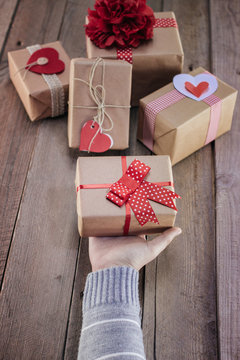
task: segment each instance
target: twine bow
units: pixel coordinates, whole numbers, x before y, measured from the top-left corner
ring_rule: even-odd
[[[90,152],[93,142],[99,132],[109,132],[113,129],[114,125],[113,121],[111,117],[106,110],[106,108],[130,108],[130,106],[120,105],[105,105],[106,91],[104,86],[105,72],[105,61],[101,58],[97,58],[93,64],[90,71],[89,76],[89,82],[79,78],[75,78],[73,79],[81,82],[85,84],[89,87],[89,92],[92,99],[96,106],[89,106],[73,105],[73,108],[93,109],[97,109],[97,114],[93,118],[93,122],[98,123],[99,127],[97,131],[92,138],[88,148],[88,152]],[[97,67],[102,63],[102,83],[95,86],[93,84],[94,79]],[[103,127],[104,122],[106,117],[109,121],[110,125],[108,128]]]
[[[111,201],[120,207],[124,204],[128,203],[133,211],[137,219],[141,226],[148,222],[159,223],[157,218],[148,200],[152,200],[173,209],[177,211],[176,207],[173,200],[181,197],[174,192],[155,183],[152,183],[144,180],[151,168],[139,160],[135,159],[130,165],[124,175],[110,187],[110,190],[107,195],[107,199]]]

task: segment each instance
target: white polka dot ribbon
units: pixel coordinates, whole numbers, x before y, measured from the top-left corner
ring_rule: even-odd
[[[168,189],[164,188],[158,184],[149,182],[144,179],[150,170],[151,168],[139,160],[135,159],[130,165],[124,175],[116,182],[112,185],[106,197],[115,204],[121,207],[124,204],[129,204],[137,219],[141,226],[148,222],[159,223],[157,218],[148,200],[152,200],[173,209],[177,211],[176,207],[173,200],[177,198],[181,198],[178,194]]]
[[[173,18],[158,18],[158,20],[157,18],[153,27],[156,28],[167,28],[171,27],[178,28],[178,26],[176,20]]]
[[[156,18],[153,28],[170,28],[168,27],[178,28],[178,26],[176,20],[172,18],[158,18],[157,20]],[[117,48],[117,59],[120,60],[124,60],[130,63],[131,64],[133,64],[133,50],[131,47],[128,47],[124,48]]]

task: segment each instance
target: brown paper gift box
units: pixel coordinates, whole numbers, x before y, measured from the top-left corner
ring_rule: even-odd
[[[113,120],[113,129],[107,133],[113,138],[113,144],[111,150],[118,149],[126,149],[129,145],[129,130],[130,108],[131,85],[132,65],[124,61],[104,60],[105,66],[103,83],[104,81],[106,111]],[[89,74],[92,66],[96,61],[92,59],[79,58],[71,60],[70,71],[69,108],[68,119],[68,133],[69,147],[74,148],[79,148],[80,142],[80,135],[81,129],[84,123],[89,120],[93,120],[93,118],[97,113],[97,109],[79,108],[74,106],[96,107],[96,104],[90,95],[89,88],[87,85],[75,79],[81,79],[89,82]],[[93,81],[93,86],[102,85],[103,65],[99,64],[96,70]],[[109,128],[109,119],[105,116],[103,127]],[[111,105],[116,106],[111,108],[106,105]]]
[[[153,144],[153,153],[160,155],[169,155],[173,165],[190,155],[204,146],[208,131],[211,111],[211,107],[202,101],[196,101],[187,97],[182,100],[159,112],[156,117]],[[237,95],[237,90],[218,79],[218,88],[214,94],[222,100],[221,113],[217,134],[217,138],[231,129],[232,118]],[[138,139],[143,142],[144,113],[147,104],[174,89],[173,82],[155,92],[140,100],[138,132]],[[190,73],[192,76],[205,72],[205,69],[200,67]]]
[[[80,189],[77,193],[77,202],[78,226],[80,235],[84,237],[89,236],[116,236],[123,235],[123,231],[125,220],[125,204],[120,208],[105,198],[109,190],[105,188],[103,189]],[[76,180],[76,189],[79,185],[98,184],[111,184],[119,180],[122,176],[122,160],[120,156],[115,157],[81,157],[77,159]],[[150,203],[158,219],[159,224],[149,222],[141,226],[131,210],[131,219],[129,233],[130,235],[137,234],[144,234],[157,233],[161,232],[165,229],[174,225],[176,215],[176,211],[163,205],[150,200]],[[126,156],[127,168],[135,158],[152,167],[145,179],[150,182],[173,182],[171,163],[168,156]],[[174,191],[173,187],[167,185],[166,188]]]
[[[173,27],[167,28],[154,28],[154,36],[152,40],[147,41],[139,46],[138,48],[133,48],[133,66],[132,89],[132,96],[131,103],[133,106],[137,106],[140,99],[170,82],[174,76],[182,71],[184,56],[178,29]],[[86,40],[87,54],[88,58],[102,57],[103,58],[116,59],[117,55],[116,48],[106,49],[99,49],[86,35]],[[161,12],[159,13],[155,13],[155,18],[175,18],[174,12]]]
[[[31,121],[42,119],[52,116],[51,103],[51,95],[50,90],[42,75],[30,71],[29,70],[25,76],[25,70],[24,68],[30,56],[29,50],[24,49],[12,51],[8,53],[8,58],[10,77],[26,110]],[[65,99],[65,107],[67,108],[69,81],[70,58],[66,53],[59,41],[41,45],[41,48],[51,47],[58,51],[60,60],[62,60],[65,64],[65,70],[61,73],[57,75],[61,82],[64,89]]]

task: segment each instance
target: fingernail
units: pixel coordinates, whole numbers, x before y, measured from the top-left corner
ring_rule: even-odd
[[[176,232],[178,236],[179,235],[182,233],[182,229],[180,228],[176,228]]]

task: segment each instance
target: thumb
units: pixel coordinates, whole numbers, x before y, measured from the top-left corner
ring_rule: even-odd
[[[152,240],[148,242],[148,246],[155,256],[155,257],[159,255],[171,242],[176,236],[180,235],[182,231],[181,229],[177,227],[173,227],[163,232],[163,233]]]

